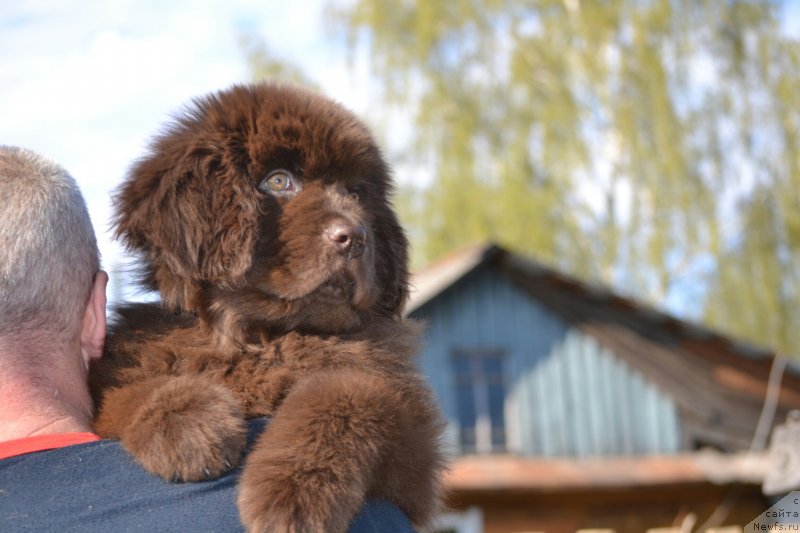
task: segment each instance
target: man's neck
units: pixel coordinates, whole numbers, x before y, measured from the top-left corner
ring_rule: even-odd
[[[31,436],[73,432],[91,432],[91,413],[85,402],[56,388],[43,391],[41,387],[34,391],[28,387],[20,387],[3,382],[0,386],[0,441],[12,440]]]
[[[77,340],[71,343],[44,345],[29,345],[20,347],[22,343],[10,343],[0,338],[0,363],[4,363],[4,370],[0,375],[0,441],[50,434],[91,431],[92,405],[86,381],[86,370],[80,351],[80,346]],[[48,365],[32,365],[31,361],[43,353],[48,355]]]
[[[65,416],[47,420],[42,419],[17,420],[9,422],[0,419],[0,442],[35,436],[79,432],[91,432],[91,426],[74,417]]]

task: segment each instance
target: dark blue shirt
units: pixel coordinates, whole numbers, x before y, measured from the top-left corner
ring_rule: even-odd
[[[137,465],[117,441],[104,440],[47,451],[32,453],[0,460],[0,532],[32,531],[41,532],[170,532],[181,531],[214,532],[243,531],[236,506],[236,483],[241,467],[217,479],[198,483],[171,483],[147,472]],[[407,517],[394,505],[380,501],[369,501],[351,524],[350,533],[406,533],[414,531]],[[263,420],[251,423],[250,442],[263,428]]]

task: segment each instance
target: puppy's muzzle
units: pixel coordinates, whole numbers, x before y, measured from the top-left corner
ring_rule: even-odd
[[[341,255],[346,256],[348,260],[358,258],[362,255],[366,246],[367,233],[365,227],[343,220],[337,220],[326,227],[325,234],[329,242]]]

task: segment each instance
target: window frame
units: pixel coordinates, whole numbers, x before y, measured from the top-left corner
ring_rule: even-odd
[[[509,449],[508,425],[506,413],[506,404],[508,399],[506,367],[508,359],[506,350],[498,347],[470,348],[459,347],[451,349],[451,370],[456,400],[455,404],[458,427],[458,445],[463,454],[486,454],[507,453]],[[465,425],[465,415],[462,411],[462,387],[466,384],[470,387],[474,420],[474,425],[470,426]],[[499,386],[501,398],[500,409],[493,408],[491,387]],[[485,368],[485,360],[499,359],[499,369],[494,372]],[[473,432],[473,443],[467,443],[465,430]],[[460,361],[466,360],[468,372],[463,373],[463,365],[458,365]],[[501,432],[499,440],[497,431]]]

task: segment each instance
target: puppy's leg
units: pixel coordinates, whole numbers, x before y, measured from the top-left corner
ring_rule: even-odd
[[[104,437],[120,439],[127,450],[147,470],[169,480],[194,481],[218,476],[238,464],[246,441],[246,424],[239,412],[238,402],[226,388],[201,376],[160,376],[109,390],[104,396],[94,423],[95,432]]]
[[[390,415],[392,433],[385,443],[370,491],[371,495],[394,503],[404,510],[414,525],[420,530],[426,530],[441,509],[443,496],[442,479],[446,463],[441,451],[441,436],[445,426],[434,398],[420,375],[407,375],[396,387],[400,398]]]
[[[238,501],[243,521],[250,532],[343,532],[363,504],[374,480],[375,473],[399,429],[397,413],[404,410],[406,399],[388,379],[355,370],[337,370],[317,373],[297,383],[281,405],[273,419],[248,457],[240,482]]]

